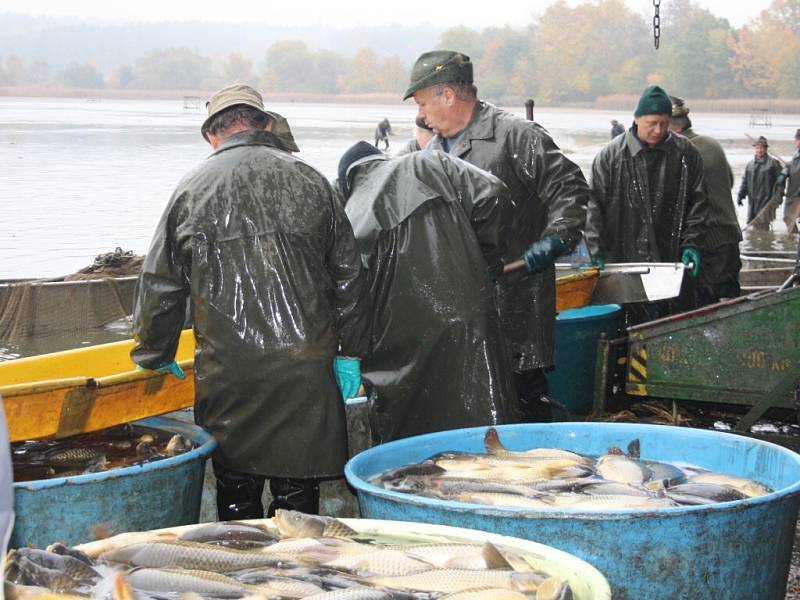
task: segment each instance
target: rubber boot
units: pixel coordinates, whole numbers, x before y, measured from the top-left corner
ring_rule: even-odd
[[[513,373],[513,380],[518,397],[522,422],[534,423],[539,422],[549,422],[551,418],[551,402],[547,395],[548,391],[548,382],[543,369],[533,369]]]
[[[259,519],[264,517],[264,510],[261,498],[263,493],[265,477],[260,475],[236,472],[228,469],[216,461],[212,459],[212,464],[217,483],[217,513],[220,521],[251,519]]]
[[[268,508],[267,517],[272,517],[277,509],[295,510],[308,514],[319,514],[320,489],[318,480],[310,479],[270,478],[269,486],[273,499]]]

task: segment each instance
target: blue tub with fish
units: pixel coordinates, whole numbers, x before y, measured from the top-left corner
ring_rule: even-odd
[[[517,452],[537,447],[558,448],[597,457],[613,446],[624,448],[635,438],[641,441],[641,459],[698,465],[703,468],[761,482],[775,490],[763,496],[708,505],[667,507],[655,509],[576,510],[555,508],[525,509],[462,503],[387,490],[367,482],[372,477],[390,469],[417,462],[444,451],[483,452],[486,427],[446,431],[395,441],[368,450],[351,459],[344,470],[348,481],[356,489],[363,517],[423,522],[473,528],[536,541],[564,550],[594,565],[609,580],[614,599],[735,598],[784,599],[800,495],[800,455],[779,446],[746,437],[712,431],[654,425],[595,423],[509,424],[496,428],[507,449]]]
[[[195,523],[198,519],[206,460],[217,445],[212,435],[193,424],[165,417],[152,417],[133,424],[180,435],[192,441],[196,447],[184,453],[144,464],[95,473],[14,483],[16,521],[10,542],[11,547],[31,546],[42,547],[57,540],[72,545],[128,531],[137,531]]]

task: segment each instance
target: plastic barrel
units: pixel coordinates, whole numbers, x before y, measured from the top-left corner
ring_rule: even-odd
[[[672,507],[648,511],[634,510],[584,511],[557,509],[526,510],[453,502],[389,491],[368,483],[368,479],[384,470],[415,462],[445,450],[483,452],[485,427],[447,431],[395,441],[367,450],[350,460],[345,469],[347,480],[357,491],[363,517],[426,522],[480,529],[535,541],[564,550],[594,565],[609,581],[614,599],[737,598],[784,599],[800,494],[800,455],[779,446],[733,434],[669,426],[596,423],[510,424],[498,427],[502,443],[514,451],[538,447],[557,447],[589,455],[601,455],[610,446],[624,447],[634,438],[640,439],[642,459],[685,462],[737,476],[755,479],[775,489],[773,493],[757,498],[702,506]]]
[[[593,402],[594,378],[598,339],[601,333],[606,333],[610,339],[617,337],[623,327],[623,314],[621,306],[617,304],[606,304],[566,310],[557,315],[555,326],[555,368],[547,376],[550,397],[557,401],[574,413],[585,414],[591,410]]]
[[[196,523],[198,519],[206,459],[217,445],[212,435],[193,424],[164,417],[154,417],[139,421],[135,424],[180,434],[192,440],[198,447],[184,454],[144,464],[96,473],[60,478],[14,483],[16,521],[10,542],[10,547],[32,546],[41,548],[57,540],[72,545],[123,532],[143,530]]]

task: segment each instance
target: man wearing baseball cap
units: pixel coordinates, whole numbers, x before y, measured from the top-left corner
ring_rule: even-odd
[[[545,371],[553,366],[555,310],[555,273],[553,265],[557,257],[570,251],[581,238],[589,189],[578,166],[565,157],[544,129],[537,124],[499,109],[477,98],[477,89],[473,84],[473,66],[468,56],[450,49],[422,53],[413,67],[404,99],[413,97],[418,107],[418,114],[437,134],[425,148],[445,151],[495,175],[509,188],[514,208],[510,215],[507,249],[503,257],[506,262],[524,258],[527,270],[500,276],[498,301],[501,320],[523,418],[528,421],[541,421],[549,416]]]
[[[704,237],[707,206],[702,160],[698,151],[687,138],[669,131],[672,112],[672,101],[661,87],[652,84],[644,90],[634,112],[634,124],[626,133],[613,139],[598,153],[593,162],[591,181],[592,195],[587,216],[586,237],[590,250],[598,262],[682,262],[688,266],[691,278],[699,276],[702,263],[700,250]],[[694,307],[693,286],[685,285],[680,299],[644,307],[628,305],[626,314],[632,324]]]
[[[784,166],[779,160],[768,153],[769,142],[765,136],[760,136],[753,142],[754,158],[750,160],[746,166],[741,182],[737,198],[738,205],[742,206],[745,198],[749,199],[747,218],[747,224],[751,223],[760,212],[767,207],[773,195],[779,194],[780,201],[782,200],[783,182],[781,182],[781,190],[777,189],[778,181]],[[771,222],[774,215],[774,209],[767,222]],[[764,224],[765,229],[769,226]]]
[[[344,399],[355,396],[360,383],[359,364],[363,286],[360,258],[348,219],[324,176],[289,152],[298,150],[284,117],[265,109],[260,93],[250,86],[234,83],[211,96],[201,133],[215,151],[180,181],[157,228],[138,282],[134,313],[136,342],[131,358],[144,368],[163,368],[173,362],[187,302],[190,298],[195,334],[195,421],[213,434],[218,443],[212,462],[217,480],[217,505],[219,520],[263,518],[261,495],[267,477],[274,500],[268,514],[280,507],[318,513],[320,479],[341,475],[347,455]]]

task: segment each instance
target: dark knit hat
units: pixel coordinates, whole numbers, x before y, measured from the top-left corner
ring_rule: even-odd
[[[794,139],[795,138],[796,140],[800,140],[800,128],[798,128],[795,133]]]
[[[410,77],[410,83],[403,96],[403,100],[408,99],[417,91],[437,84],[455,82],[473,83],[473,68],[469,57],[459,52],[447,50],[438,50],[422,54],[417,60],[412,69]]]
[[[340,159],[338,167],[338,186],[345,200],[349,197],[350,191],[349,179],[352,168],[369,160],[385,160],[387,157],[379,149],[365,141],[359,141],[348,149]]]
[[[764,145],[762,146],[767,147],[769,146],[768,141],[766,137],[762,135],[758,137],[754,142],[753,140],[752,146]]]
[[[672,103],[670,98],[662,88],[656,85],[651,85],[646,88],[642,94],[634,113],[635,117],[654,114],[672,115]]]

